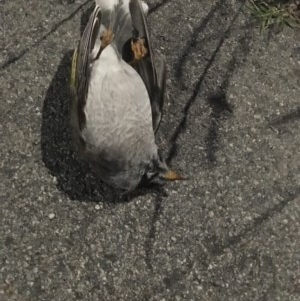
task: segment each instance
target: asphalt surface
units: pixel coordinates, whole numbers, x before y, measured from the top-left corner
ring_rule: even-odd
[[[274,301],[300,301],[300,48],[299,31],[287,28],[279,32],[272,30],[260,34],[258,26],[248,14],[243,1],[211,1],[189,0],[151,1],[150,26],[155,48],[166,55],[168,66],[168,97],[158,138],[159,144],[173,167],[188,176],[188,181],[169,184],[161,190],[144,190],[128,198],[122,198],[100,183],[84,164],[78,160],[72,151],[68,126],[69,103],[67,87],[71,51],[80,35],[91,1],[75,1],[1,0],[0,5],[0,121],[0,173],[0,301],[134,300]]]

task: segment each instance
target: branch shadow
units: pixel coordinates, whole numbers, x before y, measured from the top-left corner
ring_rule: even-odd
[[[167,162],[170,163],[176,155],[178,147],[177,142],[178,138],[185,131],[188,115],[191,107],[194,103],[205,79],[224,43],[230,34],[233,26],[243,8],[245,1],[243,1],[239,9],[235,14],[232,19],[227,29],[223,33],[216,47],[212,53],[202,73],[199,77],[195,85],[192,93],[190,97],[187,101],[184,107],[183,112],[183,116],[176,128],[170,140],[170,148],[167,157]],[[201,32],[205,29],[208,24],[210,19],[213,17],[217,10],[221,10],[225,1],[221,0],[212,8],[208,15],[197,29],[193,31],[191,38],[192,41],[197,39]],[[186,48],[180,58],[179,63],[176,67],[176,75],[179,79],[182,74],[182,66],[186,59],[189,52],[191,48],[191,44],[192,43],[188,42]],[[227,103],[225,96],[225,91],[223,91],[221,99],[219,93],[215,96],[210,97],[210,100],[214,100],[214,102],[219,99],[223,102]],[[210,143],[212,143],[212,138],[215,136],[213,132],[216,131],[217,123],[213,122],[212,124],[211,133]],[[229,86],[229,79],[225,79],[220,88],[224,90]],[[229,71],[233,73],[232,67],[229,67]],[[212,117],[217,117],[216,114]],[[236,66],[233,63],[232,66]]]
[[[241,232],[234,236],[228,238],[223,241],[219,241],[219,239],[214,235],[209,235],[205,238],[206,246],[212,255],[219,256],[223,254],[226,249],[230,249],[234,248],[237,244],[241,243],[243,239],[249,235],[254,234],[254,232],[266,222],[270,219],[277,214],[281,212],[291,203],[295,201],[299,201],[300,193],[300,187],[295,188],[293,192],[284,189],[281,193],[286,195],[285,200],[277,204],[271,208],[267,210],[259,216],[255,218],[253,222],[245,226]]]
[[[226,72],[224,76],[224,80],[217,91],[208,98],[208,103],[212,109],[212,119],[208,130],[207,143],[208,157],[210,161],[215,161],[215,152],[217,149],[219,126],[219,122],[223,117],[232,114],[233,109],[226,99],[226,94],[230,81],[230,79],[239,63],[245,60],[250,50],[250,39],[248,40],[245,35],[244,37],[240,39],[237,48],[233,51],[232,58],[229,63]],[[205,78],[209,71],[215,61],[217,55],[231,31],[232,27],[241,11],[245,1],[241,1],[242,5],[238,11],[233,17],[227,29],[222,35],[218,44],[207,63],[194,88],[191,96],[186,103],[183,110],[183,116],[175,130],[170,140],[171,147],[170,147],[167,158],[167,162],[170,163],[176,154],[177,150],[177,140],[179,136],[185,129],[190,108],[195,101]],[[175,68],[175,77],[180,78],[182,74],[182,65],[188,58],[191,48],[194,47],[198,36],[205,28],[208,24],[210,20],[218,10],[222,8],[224,1],[221,0],[215,5],[199,27],[194,30],[190,40],[187,44],[187,46],[183,53],[180,57],[178,65]],[[156,229],[155,225],[161,215],[163,208],[161,195],[155,198],[155,208],[148,236],[145,242],[145,251],[146,255],[145,262],[150,271],[153,271],[153,267],[151,258],[153,254],[153,247],[156,235]],[[237,59],[236,54],[241,49],[244,55],[241,59]]]
[[[198,39],[199,35],[204,31],[208,24],[211,19],[213,18],[217,11],[221,10],[224,4],[225,4],[225,0],[219,0],[211,9],[204,19],[202,21],[199,26],[193,29],[193,31],[183,51],[178,60],[178,62],[175,66],[175,76],[177,79],[181,78],[182,74],[182,69],[183,65],[186,61],[189,56],[191,49],[196,47],[200,44],[201,45],[204,41],[206,39]]]
[[[217,91],[208,98],[208,103],[212,110],[210,123],[209,125],[207,134],[205,139],[206,147],[205,147],[208,165],[212,165],[216,162],[216,158],[215,154],[219,148],[219,131],[222,126],[221,122],[225,120],[232,115],[233,111],[233,107],[228,102],[226,97],[230,81],[236,69],[240,67],[245,62],[248,55],[250,51],[250,47],[251,37],[247,33],[238,40],[238,45],[235,49],[232,54],[232,58],[227,65],[227,70],[223,77],[224,79]],[[242,55],[239,58],[239,53]]]
[[[30,46],[25,48],[26,49],[22,49],[19,53],[12,56],[2,64],[0,66],[0,70],[3,70],[7,68],[12,64],[18,61],[26,54],[32,49],[38,46],[51,35],[67,22],[77,15],[77,13],[83,9],[91,0],[86,0],[85,2],[80,5],[69,15],[60,21],[52,27],[50,31],[49,31],[40,38]],[[66,5],[72,4],[76,1],[72,0],[61,0],[62,4]]]
[[[171,1],[169,0],[163,0],[151,6],[149,6],[149,10],[148,14],[154,13],[156,11],[160,8],[164,6],[169,2]]]
[[[212,109],[211,117],[210,122],[205,140],[206,145],[205,149],[206,149],[207,160],[209,164],[213,164],[216,160],[215,154],[219,148],[219,134],[221,123],[226,117],[233,113],[232,107],[228,102],[226,98],[226,93],[222,90],[212,95],[208,99],[208,103]]]
[[[270,125],[275,126],[281,126],[286,124],[289,123],[293,122],[300,119],[300,107],[299,107],[295,110],[294,110],[287,114],[270,122]]]
[[[163,199],[166,195],[166,193],[162,194],[156,194],[156,196],[154,202],[154,206],[155,206],[150,226],[150,229],[145,241],[145,262],[147,266],[150,271],[153,271],[152,259],[151,258],[153,254],[153,247],[156,237],[156,224],[159,219],[161,214],[162,214],[163,208]]]

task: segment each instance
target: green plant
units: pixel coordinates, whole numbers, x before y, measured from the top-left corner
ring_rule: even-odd
[[[261,31],[271,26],[276,25],[280,27],[286,25],[290,27],[300,27],[300,6],[299,1],[285,1],[285,3],[281,3],[284,1],[277,1],[249,0],[249,3],[248,7],[254,17],[258,19],[261,25]]]

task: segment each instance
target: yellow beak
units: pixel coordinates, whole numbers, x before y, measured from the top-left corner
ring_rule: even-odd
[[[163,174],[163,178],[166,180],[171,181],[181,180],[185,180],[186,179],[177,173],[173,171],[169,170],[167,172]]]

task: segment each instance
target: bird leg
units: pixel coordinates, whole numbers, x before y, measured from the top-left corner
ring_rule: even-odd
[[[100,38],[101,40],[101,45],[102,49],[103,49],[110,44],[114,37],[113,31],[111,29],[107,29]]]
[[[142,59],[147,55],[148,51],[148,50],[145,45],[145,40],[144,38],[140,38],[136,40],[138,41],[131,41],[131,49],[134,55],[133,61],[130,62],[131,65]]]

